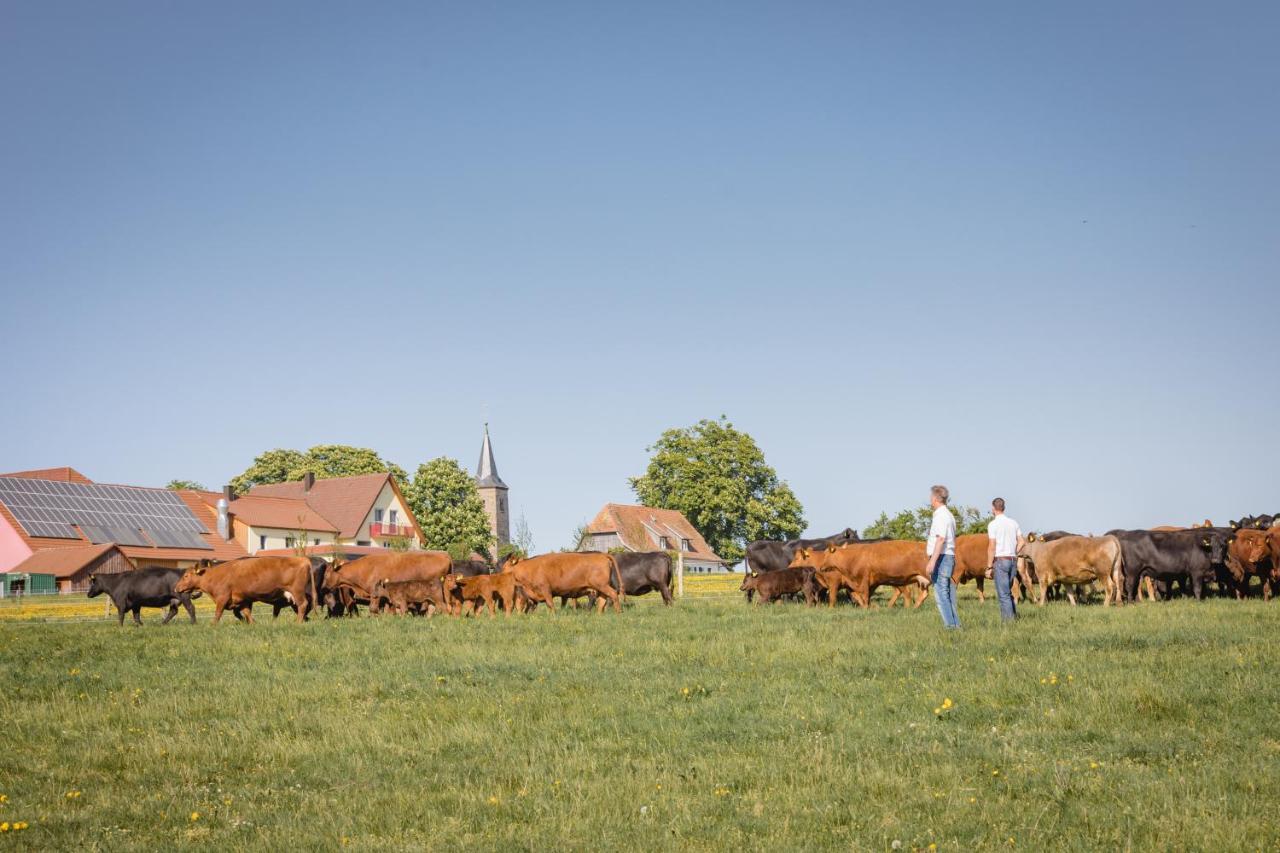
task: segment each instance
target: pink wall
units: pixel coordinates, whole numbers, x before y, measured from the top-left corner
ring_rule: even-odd
[[[13,528],[6,518],[0,517],[0,572],[5,572],[17,566],[31,555],[32,551],[24,542],[21,536]]]

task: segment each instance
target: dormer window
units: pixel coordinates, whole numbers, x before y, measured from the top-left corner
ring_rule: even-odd
[[[659,545],[660,549],[665,550],[670,550],[671,548],[670,541],[668,537],[664,536],[659,536]]]
[[[681,551],[687,552],[691,551],[691,540],[687,538],[681,538]]]

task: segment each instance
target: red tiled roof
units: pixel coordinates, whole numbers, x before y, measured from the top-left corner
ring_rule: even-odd
[[[647,531],[651,531],[658,536],[668,536],[674,549],[678,548],[680,539],[690,540],[691,550],[684,552],[688,558],[725,563],[727,562],[714,553],[703,537],[679,511],[641,506],[609,503],[605,505],[587,527],[589,533],[617,533],[623,545],[633,551],[657,551],[657,545]]]
[[[253,526],[295,530],[299,529],[333,533],[337,532],[337,527],[307,504],[306,500],[272,497],[251,494],[236,498],[228,505],[229,512],[239,521]],[[202,500],[216,511],[216,501],[222,497],[221,493],[200,493]]]
[[[79,472],[72,468],[64,466],[55,468],[41,469],[0,474],[3,477],[34,479],[90,484],[93,482]]]
[[[110,542],[99,545],[83,545],[75,547],[54,548],[35,552],[19,565],[9,571],[16,573],[48,574],[61,578],[69,578],[104,555],[118,547]]]
[[[339,478],[317,479],[309,491],[304,491],[302,481],[256,485],[250,489],[248,496],[302,499],[314,510],[337,527],[340,538],[351,538],[357,535],[362,524],[369,515],[374,503],[385,484],[389,481],[405,509],[406,513],[420,539],[423,535],[398,487],[387,472]]]

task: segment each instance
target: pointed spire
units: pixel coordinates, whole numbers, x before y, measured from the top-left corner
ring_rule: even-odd
[[[504,489],[508,488],[498,475],[492,449],[487,423],[486,422],[480,458],[476,473],[477,486],[481,488],[492,487]]]

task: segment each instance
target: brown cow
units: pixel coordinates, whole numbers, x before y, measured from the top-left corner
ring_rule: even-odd
[[[522,587],[526,597],[532,601],[545,603],[551,613],[555,614],[554,597],[579,597],[594,591],[598,596],[597,612],[603,612],[608,603],[612,603],[615,611],[620,612],[625,593],[616,562],[610,554],[596,552],[570,552],[547,554],[529,558],[512,555],[504,564],[503,573],[513,575],[515,583]],[[616,590],[613,584],[615,578],[618,584]]]
[[[199,590],[209,595],[215,605],[214,625],[218,623],[224,610],[229,606],[238,613],[243,609],[246,621],[253,625],[251,603],[287,601],[297,607],[298,622],[303,622],[316,599],[310,560],[304,557],[272,557],[249,557],[228,561],[214,566],[188,569],[175,585],[175,593]]]
[[[384,578],[375,582],[370,593],[369,606],[370,614],[377,614],[381,611],[384,600],[396,615],[404,615],[412,609],[429,617],[438,609],[445,609],[446,601],[441,581],[389,581]]]
[[[500,604],[506,615],[510,616],[516,605],[516,584],[514,576],[507,573],[466,577],[455,574],[447,574],[443,580],[443,588],[449,602],[450,613],[461,616],[464,605],[469,604],[471,613],[478,615],[482,604],[487,608],[491,617],[496,616],[496,607]]]
[[[991,567],[987,559],[989,538],[986,533],[981,534],[966,534],[956,537],[955,550],[955,564],[952,579],[957,586],[971,580],[976,581],[976,590],[981,604],[985,603],[984,582]]]
[[[828,590],[829,605],[834,606],[838,589],[848,587],[855,601],[865,607],[871,606],[870,595],[877,586],[886,585],[900,588],[912,585],[927,589],[931,582],[924,572],[926,560],[924,542],[890,540],[886,541],[847,544],[821,551],[798,550],[792,562],[793,566],[811,565],[821,577]],[[918,608],[925,599],[923,595],[914,604]]]
[[[1083,536],[1069,536],[1051,541],[1029,538],[1017,554],[1033,564],[1040,586],[1039,605],[1045,604],[1047,588],[1055,582],[1066,585],[1068,598],[1074,606],[1076,599],[1071,585],[1082,585],[1100,581],[1105,583],[1104,605],[1121,604],[1122,575],[1121,549],[1119,540],[1114,536],[1089,537]]]
[[[1274,573],[1274,558],[1271,553],[1271,531],[1251,529],[1241,529],[1233,533],[1228,543],[1228,566],[1236,580],[1236,598],[1244,598],[1248,593],[1250,576],[1256,576],[1261,580],[1264,599],[1269,601],[1272,593],[1271,580]]]
[[[388,551],[388,553],[368,555],[336,567],[326,573],[323,583],[323,589],[326,594],[331,593],[353,603],[369,601],[373,586],[378,580],[399,581],[438,581],[452,569],[452,561],[447,553],[434,551]]]

